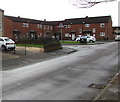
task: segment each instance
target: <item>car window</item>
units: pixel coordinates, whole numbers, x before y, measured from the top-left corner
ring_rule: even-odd
[[[11,39],[3,39],[6,41],[11,41]]]
[[[0,41],[5,41],[2,39],[0,39]]]

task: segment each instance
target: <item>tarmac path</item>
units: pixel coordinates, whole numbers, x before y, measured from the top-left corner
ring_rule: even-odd
[[[118,70],[118,43],[116,42],[111,42],[109,43],[97,45],[83,45],[79,46],[77,45],[73,46],[69,46],[72,48],[76,48],[78,51],[74,53],[63,56],[49,60],[48,60],[31,65],[27,66],[25,66],[11,70],[3,71],[2,74],[2,96],[3,100],[91,100],[99,93],[101,89],[90,87],[89,87],[92,83],[102,85],[106,85],[108,82],[111,76],[113,76]]]

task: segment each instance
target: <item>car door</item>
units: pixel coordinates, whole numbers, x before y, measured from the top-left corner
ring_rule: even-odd
[[[85,37],[87,38],[87,42],[89,42],[90,41],[90,37],[89,36]]]

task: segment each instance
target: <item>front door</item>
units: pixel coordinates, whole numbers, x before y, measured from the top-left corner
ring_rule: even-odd
[[[72,33],[71,36],[71,40],[74,40],[75,38],[75,33]]]

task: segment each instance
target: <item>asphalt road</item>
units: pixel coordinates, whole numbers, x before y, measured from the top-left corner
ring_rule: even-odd
[[[2,96],[3,100],[90,100],[94,98],[100,91],[101,89],[90,87],[88,87],[92,84],[105,85],[109,82],[109,80],[118,70],[118,43],[116,42],[110,42],[110,43],[95,45],[78,45],[70,46],[68,47],[75,48],[78,50],[77,52],[49,60],[41,62],[31,65],[19,68],[13,70],[3,71],[2,74]]]

